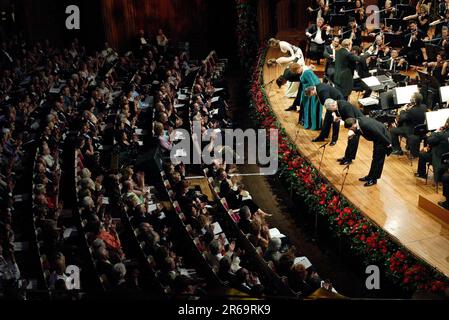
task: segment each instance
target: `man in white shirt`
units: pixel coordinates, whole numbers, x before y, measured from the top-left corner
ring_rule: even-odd
[[[335,54],[338,47],[339,47],[340,39],[339,37],[334,37],[331,44],[328,46],[326,46],[323,55],[325,59],[327,59],[326,67],[325,70],[325,74],[328,80],[332,81],[333,83],[333,78],[335,67]]]
[[[323,53],[325,48],[325,44],[329,38],[330,26],[324,26],[324,18],[317,18],[316,24],[311,25],[310,27],[306,29],[306,37],[310,40],[309,55],[310,59],[317,60],[318,65],[323,57]]]

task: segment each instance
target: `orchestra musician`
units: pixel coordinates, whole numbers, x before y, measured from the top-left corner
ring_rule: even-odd
[[[419,29],[416,21],[412,20],[409,24],[408,31],[403,37],[403,47],[399,54],[406,57],[407,62],[411,65],[421,65],[424,60],[427,60],[427,56],[423,40],[425,35]]]
[[[438,203],[439,205],[447,210],[449,210],[449,172],[445,172],[441,178],[443,187],[443,196],[447,199],[444,201],[439,201]]]
[[[402,155],[404,154],[401,148],[399,138],[401,136],[407,138],[407,143],[410,149],[410,157],[419,157],[419,152],[420,138],[413,135],[415,127],[425,123],[427,108],[423,103],[423,96],[417,92],[411,97],[411,102],[402,108],[399,114],[396,127],[395,127],[390,130],[391,134],[393,150],[392,155]]]
[[[347,27],[345,27],[341,30],[340,31],[340,35],[343,39],[347,39],[351,40],[354,46],[361,46],[362,42],[362,35],[361,28],[356,22],[354,17],[350,17],[349,22]]]
[[[356,107],[349,102],[344,100],[339,100],[327,99],[324,105],[327,111],[331,113],[334,123],[337,123],[339,127],[341,120],[345,121],[346,119],[353,118],[360,118],[364,116],[360,109]],[[356,156],[358,148],[359,142],[359,135],[355,135],[352,139],[348,139],[348,142],[345,153],[343,157],[336,160],[342,165],[347,165],[352,163]]]
[[[417,10],[415,14],[403,18],[403,20],[414,20],[417,22],[419,30],[426,36],[427,36],[429,28],[430,22],[429,8],[428,5],[424,4],[420,4],[417,8]]]
[[[435,26],[435,30],[434,33],[436,36],[437,37],[442,34],[442,29],[445,27],[449,27],[449,10],[447,10],[446,12],[445,10],[444,16],[440,19],[434,21],[430,23],[431,28],[432,27]]]
[[[385,0],[384,10],[386,10],[381,13],[381,20],[387,19],[391,19],[396,18],[397,14],[397,11],[393,4],[391,0],[387,0],[386,2]]]
[[[325,43],[329,40],[330,36],[330,30],[331,30],[330,26],[324,24],[324,19],[321,17],[316,19],[316,24],[312,24],[309,28],[306,29],[306,35],[310,42],[309,53],[309,58],[317,61],[317,64],[320,64],[320,59],[324,58],[323,57],[323,53],[325,48]]]
[[[329,0],[319,0],[319,9],[317,14],[317,18],[322,18],[327,22],[329,21],[330,11]]]
[[[339,47],[340,42],[340,38],[338,37],[333,37],[333,39],[330,45],[326,46],[323,55],[326,60],[325,73],[327,80],[334,82],[333,78],[335,69],[335,55],[336,51]]]
[[[437,46],[441,47],[441,48],[446,54],[447,57],[449,54],[449,28],[448,26],[444,26],[441,30],[441,34],[437,35],[436,38],[439,39]]]
[[[361,26],[364,27],[366,19],[366,14],[365,9],[361,0],[356,0],[355,5],[355,12],[354,10],[355,19],[356,23]]]
[[[381,178],[382,173],[385,160],[385,157],[391,153],[392,149],[390,133],[384,124],[372,118],[366,117],[362,117],[358,118],[349,118],[345,120],[345,128],[350,129],[349,133],[349,139],[353,139],[355,135],[361,135],[367,140],[373,142],[373,155],[370,170],[367,176],[359,179],[359,181],[365,182],[364,186],[369,187],[377,184],[377,180]]]
[[[444,18],[447,11],[449,11],[449,0],[445,0],[441,1],[438,7],[438,14],[441,18],[442,19]]]
[[[447,78],[448,72],[448,62],[446,59],[446,53],[443,51],[441,51],[437,54],[436,61],[432,62],[424,62],[423,65],[426,66],[429,74],[436,78],[440,85],[443,85]]]
[[[369,50],[372,54],[371,61],[369,65],[370,68],[373,69],[375,68],[378,60],[382,61],[388,59],[390,56],[390,47],[384,44],[384,37],[381,35],[377,35],[374,42],[369,49]]]
[[[449,117],[444,126],[436,131],[428,135],[427,140],[427,146],[419,153],[418,172],[414,175],[419,178],[425,179],[427,178],[426,165],[427,163],[431,163],[433,168],[434,176],[434,180],[437,184],[441,179],[442,174],[444,170],[441,163],[441,158],[443,154],[449,152]]]
[[[381,69],[386,70],[393,71],[393,72],[406,70],[407,68],[407,64],[406,60],[402,57],[399,57],[399,53],[398,50],[394,49],[392,50],[391,51],[391,57],[385,60],[381,60],[380,63]]]

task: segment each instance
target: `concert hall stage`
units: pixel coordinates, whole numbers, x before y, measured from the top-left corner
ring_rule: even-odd
[[[358,179],[365,176],[369,170],[372,154],[372,143],[361,138],[357,158],[350,167],[343,193],[348,200],[369,218],[382,228],[412,253],[440,271],[449,277],[449,225],[444,213],[449,219],[449,212],[434,212],[438,208],[434,205],[438,200],[442,200],[441,187],[437,196],[431,175],[427,184],[423,179],[415,178],[414,173],[417,169],[417,159],[411,163],[406,156],[390,156],[386,161],[382,177],[375,186],[367,188]],[[292,140],[297,137],[295,142],[300,152],[318,169],[322,150],[318,149],[323,143],[312,143],[311,140],[317,136],[320,132],[307,130],[298,125],[298,113],[283,111],[292,104],[292,100],[285,97],[285,87],[279,89],[274,82],[266,88],[270,103],[279,120]],[[343,167],[338,164],[336,159],[343,156],[347,142],[347,130],[342,127],[337,145],[333,147],[327,147],[321,169],[321,172],[335,188],[340,189],[343,178]],[[264,65],[264,83],[268,83],[282,74],[283,70],[280,66],[269,68]],[[273,49],[269,49],[267,59],[279,57],[280,51]],[[352,100],[358,99],[354,96]]]

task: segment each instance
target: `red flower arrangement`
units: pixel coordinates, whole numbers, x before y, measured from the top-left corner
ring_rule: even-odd
[[[374,263],[385,266],[384,272],[394,282],[410,291],[418,289],[430,292],[442,292],[449,287],[449,280],[444,276],[431,267],[419,261],[396,243],[380,228],[369,220],[343,197],[340,198],[339,194],[315,168],[302,156],[278,122],[276,116],[272,110],[264,88],[262,74],[266,56],[266,48],[261,47],[259,51],[259,58],[252,79],[252,84],[250,88],[252,115],[256,123],[260,127],[268,129],[275,127],[279,129],[278,143],[279,147],[279,167],[278,176],[290,185],[297,195],[302,197],[307,205],[319,214],[327,217],[330,226],[338,237],[348,237],[351,248],[355,253],[364,257],[367,263]],[[238,1],[244,3],[244,0]]]

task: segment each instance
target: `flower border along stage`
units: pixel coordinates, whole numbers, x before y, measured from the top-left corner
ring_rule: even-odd
[[[259,55],[253,75],[250,92],[251,98],[251,113],[258,126],[266,129],[273,128],[279,129],[279,169],[277,175],[282,181],[291,186],[293,192],[304,200],[305,204],[310,208],[310,212],[326,217],[333,236],[345,239],[350,245],[350,250],[359,256],[364,257],[367,265],[372,264],[379,266],[391,281],[411,293],[417,290],[428,292],[441,293],[449,286],[449,279],[432,267],[418,259],[401,246],[391,239],[387,233],[366,217],[343,197],[339,202],[339,193],[312,165],[306,158],[302,156],[277,119],[270,105],[263,83],[263,69],[266,60],[267,48],[263,47],[259,51]]]

